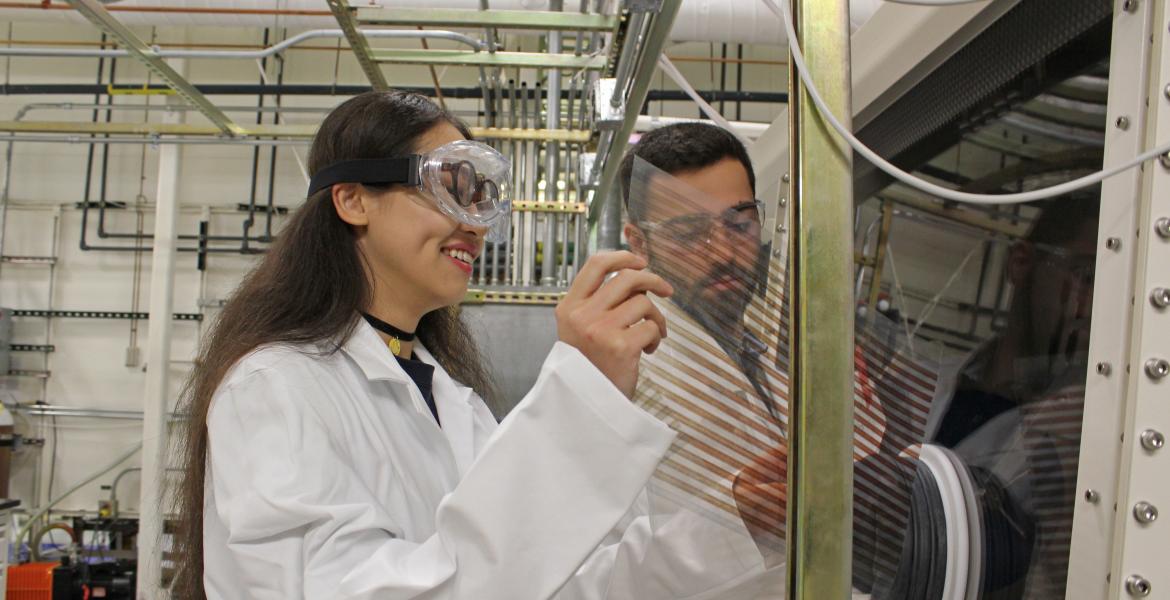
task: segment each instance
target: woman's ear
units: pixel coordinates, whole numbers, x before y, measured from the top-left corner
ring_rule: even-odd
[[[355,226],[367,226],[369,222],[369,216],[365,202],[363,201],[362,186],[354,183],[339,183],[332,186],[331,192],[333,204],[338,215],[345,223]]]

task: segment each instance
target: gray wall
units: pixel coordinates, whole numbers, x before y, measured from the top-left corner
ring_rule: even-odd
[[[557,339],[554,306],[496,305],[471,305],[464,307],[464,317],[476,336],[481,350],[488,361],[501,395],[498,402],[497,416],[501,417],[521,400],[536,380],[545,358]]]

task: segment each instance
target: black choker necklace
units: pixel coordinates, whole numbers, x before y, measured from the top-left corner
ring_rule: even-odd
[[[391,337],[391,339],[388,343],[389,348],[396,357],[401,353],[401,342],[412,342],[415,338],[414,332],[406,332],[398,328],[367,313],[361,313],[365,320],[373,327],[379,331]]]

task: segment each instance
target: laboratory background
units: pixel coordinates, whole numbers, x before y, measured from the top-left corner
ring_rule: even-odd
[[[13,0],[0,7],[0,599],[165,598],[174,515],[159,509],[180,472],[169,449],[183,415],[178,402],[201,340],[227,299],[306,198],[308,149],[316,127],[333,107],[366,90],[409,89],[448,109],[512,163],[510,228],[476,259],[463,308],[502,393],[494,415],[501,420],[532,386],[558,335],[554,309],[590,255],[628,246],[618,170],[622,158],[647,131],[694,120],[727,129],[746,144],[756,176],[762,246],[770,267],[756,291],[774,300],[760,330],[782,370],[780,426],[787,450],[786,584],[760,598],[1083,599],[1170,598],[1170,489],[1170,252],[1170,1],[1152,0]],[[896,485],[889,479],[894,462],[913,478]],[[736,407],[708,397],[710,415]]]

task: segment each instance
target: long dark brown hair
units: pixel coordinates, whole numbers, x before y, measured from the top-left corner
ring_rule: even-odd
[[[357,247],[355,230],[338,217],[327,188],[310,197],[288,222],[262,261],[249,273],[227,303],[204,341],[181,400],[189,416],[176,448],[185,471],[175,497],[175,507],[181,523],[176,533],[174,598],[203,599],[203,510],[208,438],[206,421],[212,397],[225,375],[237,361],[261,345],[273,343],[307,344],[325,342],[334,353],[355,331],[358,311],[367,309],[373,299],[364,260]],[[341,104],[324,119],[313,141],[308,166],[310,174],[341,160],[394,157],[413,153],[418,138],[439,124],[449,123],[471,139],[465,124],[421,95],[392,91],[363,93]],[[472,388],[489,402],[495,393],[474,341],[454,305],[424,315],[417,326],[418,338],[453,378]]]

